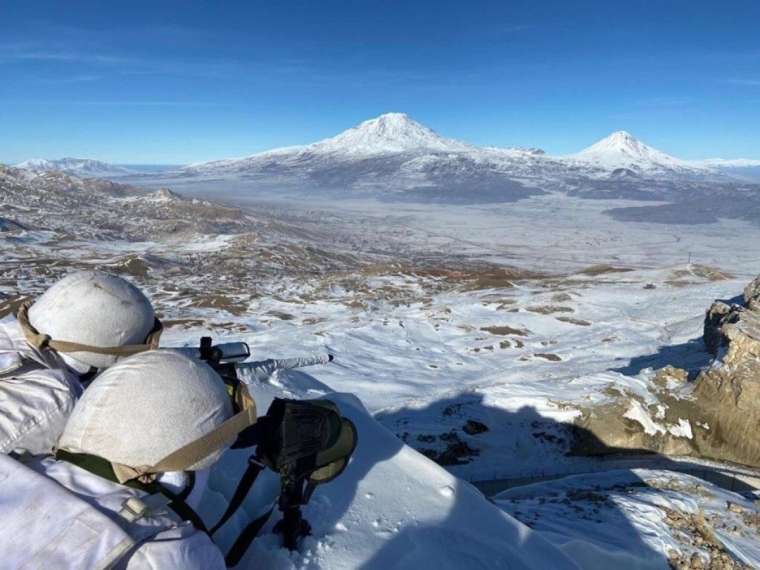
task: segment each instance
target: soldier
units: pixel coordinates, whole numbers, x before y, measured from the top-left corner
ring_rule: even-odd
[[[83,385],[99,371],[115,363],[118,358],[157,347],[161,328],[150,302],[136,287],[124,279],[101,272],[85,271],[70,274],[56,283],[33,303],[22,305],[15,318],[11,315],[0,320],[0,453],[11,452],[37,454],[49,453],[62,431],[68,416],[83,390]]]
[[[239,432],[255,422],[255,408],[249,408],[233,415],[231,402],[221,378],[206,364],[169,351],[150,351],[119,361],[96,378],[76,404],[58,442],[55,457],[28,458],[25,464],[6,455],[0,455],[0,478],[7,482],[0,489],[0,551],[7,567],[167,569],[225,569],[224,558],[194,511],[205,488],[208,471]]]

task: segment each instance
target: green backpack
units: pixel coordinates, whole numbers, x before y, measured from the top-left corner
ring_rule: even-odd
[[[332,481],[344,471],[356,447],[358,439],[356,427],[351,421],[341,416],[336,404],[328,400],[293,400],[276,398],[265,415],[258,422],[241,433],[233,448],[245,448],[257,445],[256,453],[249,458],[249,464],[225,512],[220,519],[209,531],[211,535],[224,525],[241,505],[260,472],[267,466],[281,476],[281,490],[277,505],[284,516],[275,527],[275,532],[282,534],[284,546],[294,551],[300,538],[310,533],[310,526],[301,514],[301,507],[308,502],[316,486]],[[253,521],[241,532],[226,556],[227,566],[236,565],[271,514],[274,507],[261,517]]]

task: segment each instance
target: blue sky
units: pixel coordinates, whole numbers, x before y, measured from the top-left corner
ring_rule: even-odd
[[[3,2],[0,17],[0,162],[13,162],[32,157],[82,156],[127,163],[181,163],[249,154],[272,147],[312,142],[387,111],[403,111],[446,136],[484,145],[539,146],[551,153],[571,153],[620,128],[665,151],[688,159],[717,156],[760,158],[760,1],[667,1],[419,1],[139,2],[126,2]]]

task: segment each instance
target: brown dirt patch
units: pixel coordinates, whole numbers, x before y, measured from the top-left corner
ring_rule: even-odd
[[[542,305],[529,307],[526,310],[530,312],[541,314],[566,313],[571,313],[575,311],[572,308],[558,305]]]
[[[521,336],[525,337],[531,334],[529,330],[525,329],[520,329],[516,328],[506,325],[498,326],[481,327],[480,330],[496,335],[504,336],[511,335]]]
[[[196,327],[200,327],[205,325],[205,321],[201,319],[177,319],[173,320],[162,320],[163,328],[174,328],[172,327],[182,328],[186,329]]]
[[[557,320],[563,322],[580,326],[590,326],[591,324],[590,322],[582,319],[578,319],[570,317],[564,316],[555,317]]]
[[[605,264],[599,264],[590,266],[578,272],[581,274],[592,276],[596,276],[604,274],[630,272],[634,270],[630,268],[616,267],[611,265]]]
[[[553,353],[538,353],[534,354],[535,357],[544,359],[550,361],[554,362],[558,362],[562,360],[561,357]]]

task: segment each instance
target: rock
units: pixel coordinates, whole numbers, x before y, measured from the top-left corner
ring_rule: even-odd
[[[584,411],[576,424],[576,439],[572,452],[582,454],[601,454],[626,450],[652,451],[669,455],[681,454],[760,467],[760,440],[754,436],[760,423],[760,277],[748,285],[744,292],[746,307],[716,301],[707,312],[704,330],[705,346],[719,358],[700,372],[693,383],[689,383],[687,371],[668,366],[657,372],[654,381],[659,388],[656,402],[643,403],[630,394],[611,393],[608,403]]]
[[[744,301],[745,305],[748,309],[760,311],[760,275],[745,287],[743,294],[744,294]]]
[[[727,501],[727,510],[739,514],[743,514],[745,511],[745,509],[739,505],[735,503],[729,501],[728,503]]]
[[[701,418],[711,426],[711,430],[701,431],[698,443],[699,452],[702,456],[760,467],[760,441],[750,435],[756,432],[756,427],[760,422],[760,314],[755,311],[743,311],[735,322],[725,324],[720,328],[725,336],[726,351],[718,363],[702,371],[695,382],[694,394]]]
[[[462,428],[464,432],[470,435],[474,435],[482,433],[489,431],[489,428],[484,424],[480,422],[475,420],[469,419],[466,423]]]
[[[668,429],[676,426],[680,417],[688,417],[692,415],[688,410],[690,402],[669,401],[677,406],[673,408],[667,407],[665,418],[657,420],[657,425],[663,428],[655,431],[649,430],[639,422],[628,416],[634,400],[629,396],[618,395],[609,403],[582,410],[582,414],[575,422],[570,452],[573,455],[588,455],[592,456],[629,453],[636,454],[657,453],[674,456],[695,454],[693,439],[674,435]],[[651,418],[656,415],[656,409],[646,409]]]
[[[162,187],[152,194],[154,198],[159,201],[183,201],[184,199],[182,196],[168,188]]]
[[[535,353],[534,356],[548,361],[554,362],[558,362],[562,360],[561,357],[553,353]]]
[[[718,300],[714,302],[708,310],[705,317],[703,332],[703,337],[705,346],[708,351],[716,357],[720,348],[726,344],[726,337],[722,330],[724,325],[735,322],[739,319],[739,313],[744,309],[737,305],[729,305],[723,301]]]
[[[417,450],[440,465],[447,466],[463,465],[469,463],[475,457],[479,455],[480,451],[471,447],[468,443],[464,442],[455,431],[438,435],[438,439],[445,445],[443,450],[432,448],[422,448]]]
[[[672,383],[681,384],[685,384],[688,380],[688,371],[668,365],[656,372],[654,382],[661,387],[666,388]]]

